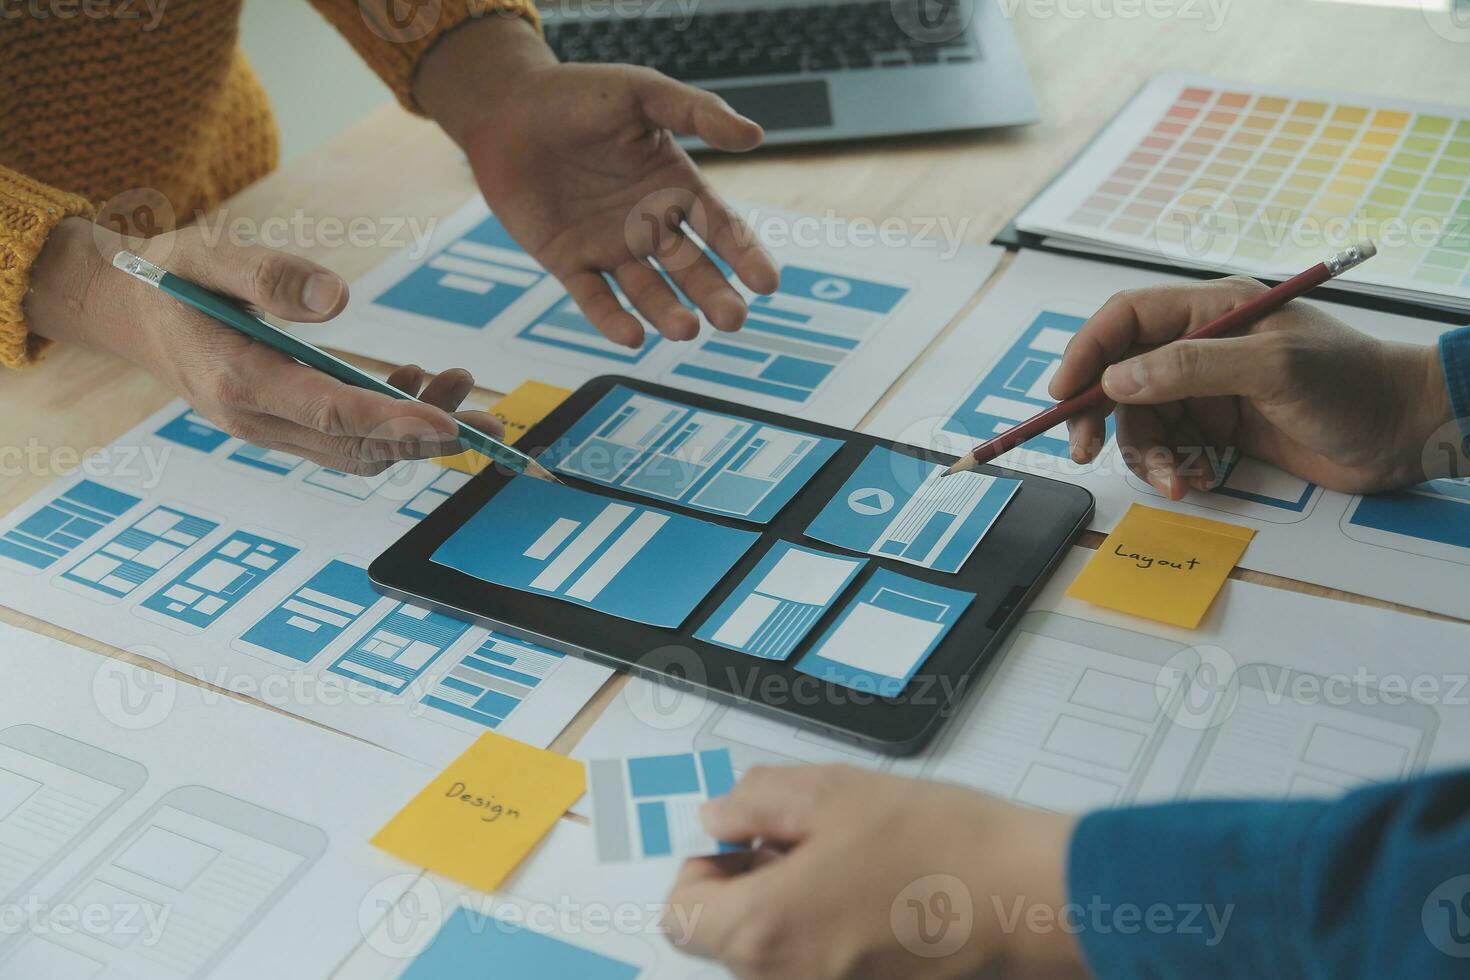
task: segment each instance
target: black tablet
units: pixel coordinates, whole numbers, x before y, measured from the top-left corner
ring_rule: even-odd
[[[955,457],[628,378],[603,376],[585,384],[517,443],[556,472],[560,485],[487,469],[449,498],[373,563],[370,575],[379,591],[554,649],[736,702],[811,729],[891,754],[918,752],[953,713],[1030,599],[1090,517],[1094,499],[1083,488],[994,466],[940,479]]]

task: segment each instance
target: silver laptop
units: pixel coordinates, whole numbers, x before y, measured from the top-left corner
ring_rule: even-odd
[[[641,64],[714,92],[765,127],[768,144],[837,140],[1024,124],[1037,121],[1035,98],[1011,28],[997,0],[585,0],[544,11],[549,41],[564,61]]]

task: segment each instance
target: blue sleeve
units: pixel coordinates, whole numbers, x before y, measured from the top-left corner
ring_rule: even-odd
[[[1464,438],[1464,452],[1470,457],[1470,326],[1442,335],[1440,339],[1440,352],[1451,400],[1453,414],[1458,421]]]
[[[1379,978],[1389,976],[1428,978],[1470,976],[1470,770],[1358,791],[1334,802],[1192,802],[1095,812],[1082,819],[1073,835],[1068,862],[1069,918],[1093,972],[1100,978],[1239,977]]]

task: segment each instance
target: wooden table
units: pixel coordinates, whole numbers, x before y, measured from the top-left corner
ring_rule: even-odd
[[[1387,9],[1318,0],[1104,0],[1000,0],[1010,10],[1038,92],[1042,122],[1033,127],[922,139],[767,151],[754,156],[703,161],[708,176],[726,196],[796,210],[871,220],[962,221],[964,239],[987,242],[1155,72],[1188,68],[1232,79],[1465,104],[1470,101],[1470,41],[1457,43],[1436,33],[1418,7]],[[272,217],[339,220],[425,218],[447,216],[475,190],[466,165],[449,141],[431,124],[389,105],[308,155],[229,200],[212,218],[245,228]],[[8,511],[76,464],[77,454],[106,445],[173,398],[174,394],[124,360],[65,348],[54,352],[38,370],[5,375],[0,446],[39,447],[53,463],[43,472],[0,476],[0,512]],[[325,246],[307,235],[287,247],[353,279],[388,257],[391,247]],[[166,668],[0,606],[0,619],[165,673]],[[553,745],[569,751],[625,681],[611,680]],[[1237,570],[1235,578],[1376,606],[1403,607],[1260,573]],[[1095,548],[1101,536],[1088,533],[1081,543]],[[494,394],[481,391],[471,400],[487,403]]]

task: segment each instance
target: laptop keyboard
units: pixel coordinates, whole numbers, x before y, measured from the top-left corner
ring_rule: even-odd
[[[686,20],[671,17],[591,18],[548,23],[547,39],[563,61],[637,64],[654,68],[672,77],[690,82],[753,76],[857,70],[975,61],[978,57],[972,30],[956,21],[948,27],[936,17],[960,18],[965,5],[951,0],[938,0],[936,12],[920,11],[917,5],[936,6],[936,0],[870,0],[853,2],[700,13]],[[905,22],[925,24],[924,30],[906,31],[895,4],[908,3],[915,9]],[[922,13],[927,19],[913,20]]]

